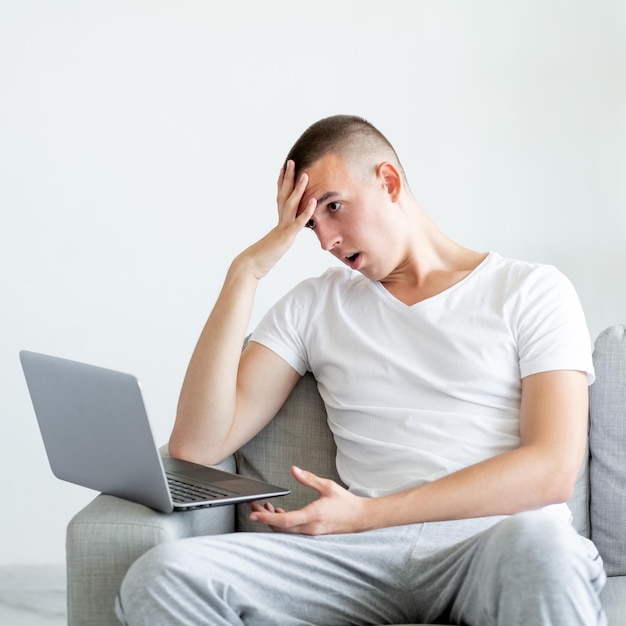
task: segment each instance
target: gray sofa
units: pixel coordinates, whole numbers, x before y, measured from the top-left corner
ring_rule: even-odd
[[[142,506],[106,495],[99,495],[72,519],[67,530],[68,606],[70,626],[117,625],[112,609],[115,594],[130,564],[143,553],[156,544],[184,537],[234,531],[264,530],[248,522],[246,508],[222,507],[164,515]],[[578,531],[594,540],[604,559],[608,580],[603,596],[610,626],[626,626],[626,339],[624,326],[613,326],[602,333],[596,341],[594,355],[597,379],[591,388],[589,456],[581,472],[574,495],[570,501]],[[222,465],[228,469],[290,487],[293,493],[280,501],[287,509],[300,507],[314,497],[291,478],[288,468],[295,463],[321,475],[337,479],[334,466],[334,443],[325,423],[325,411],[311,374],[304,376],[277,416],[256,438]]]

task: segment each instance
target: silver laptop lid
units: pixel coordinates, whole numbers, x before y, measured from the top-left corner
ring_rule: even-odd
[[[174,507],[167,487],[162,463],[150,427],[138,380],[131,375],[55,357],[27,351],[20,351],[20,358],[52,471],[58,478],[106,493],[111,493],[162,511],[171,511]]]

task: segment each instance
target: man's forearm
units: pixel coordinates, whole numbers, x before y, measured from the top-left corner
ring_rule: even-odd
[[[222,453],[221,447],[231,427],[236,412],[236,396],[237,374],[242,346],[249,323],[258,281],[247,269],[239,256],[230,267],[218,299],[203,329],[190,361],[181,390],[175,424],[169,443],[171,455],[201,462],[218,462]]]
[[[374,528],[414,523],[511,514],[566,501],[571,494],[577,472],[576,465],[558,463],[542,452],[529,447],[511,451],[456,472],[436,481],[385,497],[371,499],[367,504],[369,522]]]
[[[275,374],[274,387],[286,395],[295,382],[296,372],[276,361],[269,365],[267,356],[256,360],[256,365],[248,368],[238,385],[242,344],[247,331],[258,283],[288,251],[316,208],[316,199],[312,197],[298,215],[299,205],[308,182],[308,176],[304,174],[294,181],[295,164],[291,160],[281,171],[278,182],[278,224],[262,238],[236,257],[229,269],[222,290],[202,332],[191,359],[182,387],[176,419],[169,446],[172,455],[202,463],[214,463],[220,461],[255,432],[271,415],[282,396],[280,392],[274,394],[276,398],[268,398],[263,376]],[[244,425],[236,424],[238,406],[243,403],[245,407]],[[231,431],[236,433],[226,445]]]

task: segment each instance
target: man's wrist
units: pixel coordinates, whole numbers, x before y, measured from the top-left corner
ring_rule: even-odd
[[[251,259],[243,252],[233,259],[227,273],[227,280],[233,280],[239,283],[248,283],[255,288],[260,279],[257,275],[256,266],[253,259]]]
[[[419,521],[413,518],[409,511],[409,506],[413,510],[419,510],[414,507],[416,495],[414,490],[400,492],[378,497],[364,498],[365,502],[363,506],[362,517],[364,526],[363,530],[372,530],[415,523]]]
[[[390,512],[390,506],[388,502],[389,496],[383,496],[379,497],[366,497],[362,498],[362,509],[359,517],[361,525],[360,530],[364,531],[375,530],[395,525],[392,518],[393,516]]]

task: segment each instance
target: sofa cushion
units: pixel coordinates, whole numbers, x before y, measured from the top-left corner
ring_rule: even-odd
[[[317,390],[317,384],[312,374],[307,373],[299,381],[287,400],[273,420],[253,439],[236,453],[237,469],[238,473],[291,489],[292,493],[276,500],[275,504],[289,510],[298,509],[317,498],[316,492],[299,484],[290,473],[291,466],[295,465],[321,476],[341,482],[338,477],[335,464],[336,448],[332,435],[327,425],[327,415],[322,401]],[[247,505],[238,505],[237,510],[237,529],[247,531],[266,531],[268,527],[248,521],[249,511]]]
[[[596,381],[590,389],[590,500],[591,537],[602,555],[608,575],[626,575],[626,361],[626,345],[625,326],[611,326],[601,334],[596,341],[594,352],[594,363],[596,371]]]

